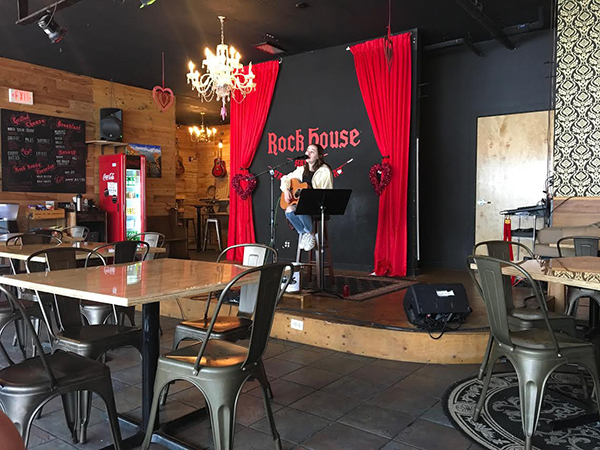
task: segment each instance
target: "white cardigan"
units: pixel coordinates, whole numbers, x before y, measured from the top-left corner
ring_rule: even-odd
[[[311,183],[313,189],[333,189],[333,174],[327,165],[322,165],[314,174]],[[296,179],[302,182],[304,171],[304,166],[299,166],[292,172],[282,177],[281,180],[280,188],[282,192],[290,189],[290,179]]]

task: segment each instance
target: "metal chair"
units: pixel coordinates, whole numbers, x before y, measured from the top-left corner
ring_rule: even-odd
[[[251,318],[255,311],[258,292],[258,283],[241,286],[240,291],[240,298],[237,316],[222,316],[216,317],[214,326],[210,338],[236,342],[240,340],[247,339],[250,334],[253,322]],[[212,295],[209,292],[203,319],[197,320],[184,320],[175,327],[173,342],[173,350],[176,350],[183,340],[191,340],[202,341],[206,339],[209,326],[213,318],[208,317]],[[264,265],[272,257],[277,260],[277,250],[266,245],[253,243],[251,244],[239,244],[228,247],[218,255],[216,262],[220,263],[230,249],[244,248],[243,266],[258,267]],[[161,405],[165,404],[168,393],[168,386],[161,401]],[[270,385],[267,380],[267,387],[270,397],[273,397]],[[178,301],[179,306],[183,317],[183,309]]]
[[[274,264],[250,269],[236,276],[226,287],[221,294],[203,342],[171,352],[159,358],[150,417],[148,423],[154,424],[161,392],[171,381],[182,380],[190,382],[201,391],[206,399],[213,432],[214,446],[216,450],[233,449],[236,404],[242,387],[249,377],[254,376],[259,382],[262,389],[265,408],[276,448],[281,449],[280,438],[274,423],[266,386],[266,378],[262,366],[262,358],[270,333],[276,306],[291,279],[293,268],[290,264]],[[260,275],[258,283],[258,296],[249,346],[245,347],[228,341],[211,338],[219,312],[231,288],[241,279]],[[151,425],[147,430],[142,449],[148,449],[153,432]],[[286,270],[288,275],[285,283],[283,280]]]
[[[138,328],[128,327],[116,324],[84,325],[79,310],[76,306],[74,299],[58,295],[36,292],[45,323],[49,334],[53,351],[63,350],[96,360],[103,356],[107,351],[126,346],[133,346],[141,352],[142,330]],[[68,247],[41,250],[30,255],[26,262],[27,271],[32,273],[32,263],[34,259],[45,256],[47,270],[51,271],[77,268],[77,253],[86,253],[85,264],[92,255],[105,265],[105,259],[96,251],[80,248]],[[91,396],[89,392],[84,392],[80,395],[69,394],[68,401],[74,416],[68,424],[73,433],[73,438],[83,444],[86,440],[86,432],[91,410]]]
[[[60,229],[56,228],[31,228],[33,229],[29,229],[29,233],[39,234],[40,235],[53,236],[61,240],[63,239],[63,233]]]
[[[39,356],[28,359],[18,364],[11,364],[0,371],[0,403],[7,415],[16,426],[27,447],[32,422],[43,406],[55,397],[62,396],[67,423],[73,423],[73,410],[68,398],[82,391],[95,392],[105,402],[115,449],[121,449],[121,437],[109,368],[103,364],[70,352],[58,352],[45,356],[42,346],[26,311],[12,293],[0,285],[0,292],[6,296],[12,307],[20,313],[26,326],[32,334]]]
[[[532,450],[532,438],[536,429],[546,384],[551,373],[559,367],[566,364],[575,364],[587,368],[592,376],[596,393],[600,392],[600,384],[597,359],[593,344],[561,333],[555,334],[547,313],[546,300],[538,285],[524,269],[517,264],[490,257],[472,255],[467,258],[467,266],[470,274],[481,294],[485,304],[494,340],[490,354],[490,360],[492,364],[499,358],[503,356],[514,365],[518,380],[523,432],[525,436],[525,450]],[[523,276],[531,285],[540,307],[546,327],[513,332],[510,328],[507,311],[508,305],[504,280],[511,277],[502,275],[502,266],[509,266]],[[481,394],[473,416],[473,421],[478,421],[493,371],[488,370],[484,380]],[[597,405],[600,411],[600,396],[596,395]],[[479,273],[480,283],[474,274]],[[476,264],[476,270],[471,265]]]
[[[166,240],[166,236],[164,234],[156,232],[145,232],[143,233],[139,233],[129,238],[129,240],[134,241],[143,241],[148,243],[151,248],[163,248]],[[148,253],[144,259],[145,260],[151,260],[155,258],[157,254],[152,254]]]
[[[22,318],[20,311],[17,309],[9,301],[0,303],[0,337],[10,323],[15,323],[15,328],[16,344],[18,345],[24,359],[27,358],[25,347],[25,343],[27,339],[27,334],[25,324]],[[39,321],[43,319],[39,306],[36,302],[26,301],[22,301],[21,304],[28,317],[36,318],[36,328],[38,327]],[[1,341],[0,342],[0,353],[8,364],[14,364],[14,362],[10,357]]]
[[[75,225],[77,226],[73,226],[62,228],[61,230],[63,234],[67,234],[68,236],[76,238],[81,238],[85,241],[90,231],[89,228],[81,225]]]
[[[113,264],[129,263],[136,261],[138,251],[140,246],[145,249],[140,260],[145,260],[149,252],[150,246],[147,242],[141,241],[120,241],[118,242],[101,245],[93,249],[98,252],[104,249],[113,249],[113,252],[107,256],[113,258]],[[113,308],[109,305],[88,301],[83,301],[80,303],[81,313],[89,324],[94,325],[106,323],[113,313]],[[131,325],[135,327],[135,307],[120,307],[116,307],[117,315],[117,323],[123,324],[125,315],[129,320]]]
[[[575,257],[598,257],[598,252],[600,237],[588,236],[568,236],[560,239],[557,243],[558,253],[561,258],[565,256],[564,241],[573,240]],[[586,297],[600,305],[600,292],[594,290],[569,286],[567,291],[566,314],[576,316],[580,298]],[[596,318],[592,315],[596,313],[596,309],[590,303],[590,323],[596,323]]]
[[[546,325],[543,312],[539,309],[517,308],[515,307],[512,296],[512,286],[511,277],[505,277],[503,280],[507,310],[508,322],[511,331],[521,331],[539,328],[544,329]],[[523,250],[524,253],[532,259],[534,259],[534,255],[528,247],[518,242],[495,240],[477,243],[474,247],[473,253],[478,254],[477,250],[483,247],[486,248],[488,256],[505,261],[511,261],[511,250],[512,246],[516,246]],[[571,336],[576,336],[576,323],[573,317],[566,315],[548,311],[547,315],[552,325],[557,331],[561,331]],[[484,376],[488,366],[490,353],[494,338],[491,332],[477,379],[481,380]]]
[[[10,237],[5,243],[6,246],[17,245],[36,245],[55,244],[57,245],[62,244],[62,239],[56,236],[42,233],[34,232],[27,232],[29,233],[24,233]]]

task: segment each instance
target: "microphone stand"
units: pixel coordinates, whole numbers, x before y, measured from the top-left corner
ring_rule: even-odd
[[[275,174],[275,170],[285,166],[297,160],[294,158],[284,162],[275,166],[266,166],[269,168],[248,178],[249,179],[256,179],[259,177],[268,173],[270,176],[270,199],[271,197],[270,206],[270,239],[269,246],[275,249],[276,233],[276,226],[275,205],[274,190]],[[275,255],[272,255],[273,259],[272,263],[275,262]]]

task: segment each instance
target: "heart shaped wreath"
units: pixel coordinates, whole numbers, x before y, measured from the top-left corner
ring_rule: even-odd
[[[372,166],[369,172],[370,181],[377,195],[380,197],[384,190],[389,184],[391,180],[392,174],[392,169],[388,162],[383,161],[380,165],[379,163]]]
[[[239,173],[233,177],[231,181],[233,189],[238,196],[243,200],[245,200],[249,198],[256,187],[257,181],[255,177],[251,173],[243,174]],[[244,187],[243,182],[245,185]]]

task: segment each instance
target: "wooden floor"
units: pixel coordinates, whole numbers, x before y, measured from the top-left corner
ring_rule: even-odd
[[[285,297],[278,306],[270,336],[277,338],[359,355],[402,361],[460,364],[480,362],[487,343],[489,328],[483,303],[466,271],[430,270],[413,279],[423,283],[461,283],[465,286],[470,305],[473,311],[458,331],[448,331],[438,340],[433,339],[427,332],[419,331],[408,322],[403,307],[405,289],[362,301],[356,301],[314,296],[308,307],[302,308],[299,300]],[[178,306],[175,302],[161,302],[161,313],[175,317],[182,317],[181,309],[187,319],[203,316],[205,305],[204,301],[181,299]],[[191,252],[192,258],[214,261],[217,253],[201,252]],[[339,271],[344,274],[366,276],[361,272]],[[223,314],[235,314],[235,308],[226,308]],[[292,320],[303,329],[292,328]]]
[[[356,301],[314,296],[307,307],[301,308],[299,301],[286,296],[280,303],[278,310],[292,312],[303,317],[318,317],[324,320],[370,327],[398,329],[404,331],[414,331],[414,327],[408,322],[403,306],[404,297],[408,289],[404,289],[362,301]],[[473,310],[466,322],[459,328],[464,331],[480,331],[489,329],[484,305],[467,272],[444,270],[430,270],[419,276],[412,278],[407,278],[422,283],[460,283],[465,286],[470,305]],[[365,276],[366,274],[362,272],[338,271],[343,274]]]

